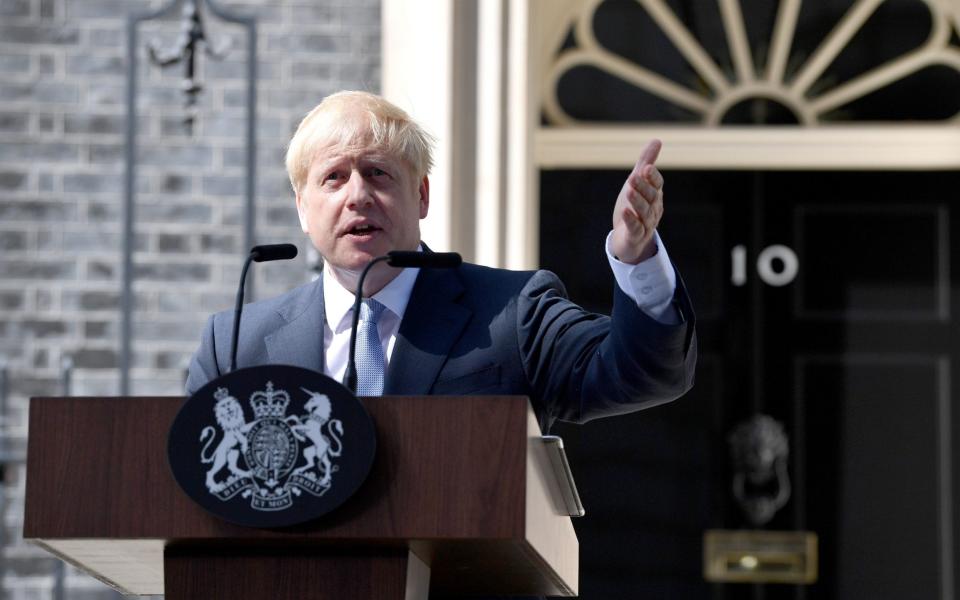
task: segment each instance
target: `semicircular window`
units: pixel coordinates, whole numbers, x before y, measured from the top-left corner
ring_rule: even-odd
[[[705,125],[813,125],[842,122],[947,120],[960,117],[960,11],[951,11],[939,0],[779,0],[724,0],[715,3],[690,0],[597,0],[580,5],[569,19],[567,37],[546,70],[542,121],[549,126],[591,122],[699,123]]]

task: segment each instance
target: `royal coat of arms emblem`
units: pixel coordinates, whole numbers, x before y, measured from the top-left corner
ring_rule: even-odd
[[[327,395],[300,388],[309,398],[303,407],[309,412],[301,416],[285,414],[291,398],[285,390],[274,389],[273,382],[268,381],[265,390],[253,393],[249,400],[254,416],[253,422],[245,422],[241,403],[222,387],[214,392],[215,400],[214,413],[222,431],[220,441],[212,453],[207,453],[217,434],[212,426],[204,427],[199,440],[206,443],[201,452],[201,462],[212,465],[206,473],[206,485],[210,493],[223,501],[238,495],[251,499],[251,508],[267,511],[282,510],[292,505],[293,497],[306,492],[320,497],[331,488],[333,473],[338,469],[331,459],[342,455],[343,421],[331,418],[331,402]],[[218,482],[217,475],[225,469],[229,472],[226,479]],[[294,468],[300,458],[304,460],[304,465]]]
[[[358,400],[337,382],[321,374],[296,367],[274,365],[242,369],[210,382],[188,400],[172,426],[168,448],[174,476],[187,493],[207,509],[234,522],[258,526],[280,526],[306,521],[328,511],[345,501],[359,486],[371,468],[376,445],[374,425]]]

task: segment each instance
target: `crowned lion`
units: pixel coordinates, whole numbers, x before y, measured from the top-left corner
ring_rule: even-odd
[[[201,462],[205,464],[214,463],[206,475],[206,485],[212,494],[222,489],[225,484],[216,482],[215,477],[226,465],[232,475],[238,478],[251,476],[250,471],[241,469],[237,464],[240,453],[246,451],[248,443],[246,434],[253,425],[245,422],[242,408],[238,400],[230,395],[226,388],[218,388],[214,395],[218,399],[214,408],[215,417],[224,434],[212,455],[207,455],[207,451],[215,436],[215,429],[211,426],[206,427],[201,431],[200,442],[207,441],[201,452]]]

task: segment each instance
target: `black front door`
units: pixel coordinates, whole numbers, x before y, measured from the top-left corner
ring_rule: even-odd
[[[952,439],[960,421],[952,405],[951,382],[958,374],[957,274],[952,203],[960,186],[960,172],[716,172],[675,171],[666,173],[666,213],[659,231],[690,292],[698,315],[700,355],[696,388],[676,403],[635,414],[557,430],[566,439],[588,516],[575,522],[581,542],[581,594],[583,598],[952,598],[957,554],[953,484],[958,454]],[[702,543],[704,530],[751,528],[731,492],[733,472],[727,438],[736,425],[760,412],[782,423],[789,438],[790,500],[763,529],[814,531],[819,537],[819,578],[813,585],[710,584],[703,577]],[[541,265],[560,274],[574,300],[594,310],[609,311],[613,284],[602,249],[613,203],[626,171],[544,171],[541,177]]]

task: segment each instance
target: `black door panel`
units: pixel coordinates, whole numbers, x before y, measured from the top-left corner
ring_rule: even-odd
[[[697,311],[701,354],[695,390],[675,403],[636,414],[579,426],[557,426],[567,441],[588,516],[575,522],[582,545],[582,598],[651,597],[731,599],[746,598],[946,598],[952,588],[958,555],[954,484],[957,468],[958,411],[951,407],[960,337],[956,322],[959,257],[952,240],[957,229],[952,203],[960,189],[960,174],[952,172],[716,172],[676,171],[666,173],[666,213],[659,231],[691,294]],[[736,424],[761,411],[783,423],[790,438],[792,498],[766,528],[815,531],[820,537],[819,581],[811,586],[708,584],[702,577],[702,534],[705,529],[749,527],[730,493],[732,472],[726,438]],[[610,227],[610,211],[627,171],[545,171],[541,177],[541,263],[561,276],[573,298],[592,309],[609,311],[613,283],[601,245]],[[791,253],[796,258],[796,276],[786,284],[777,279]]]

